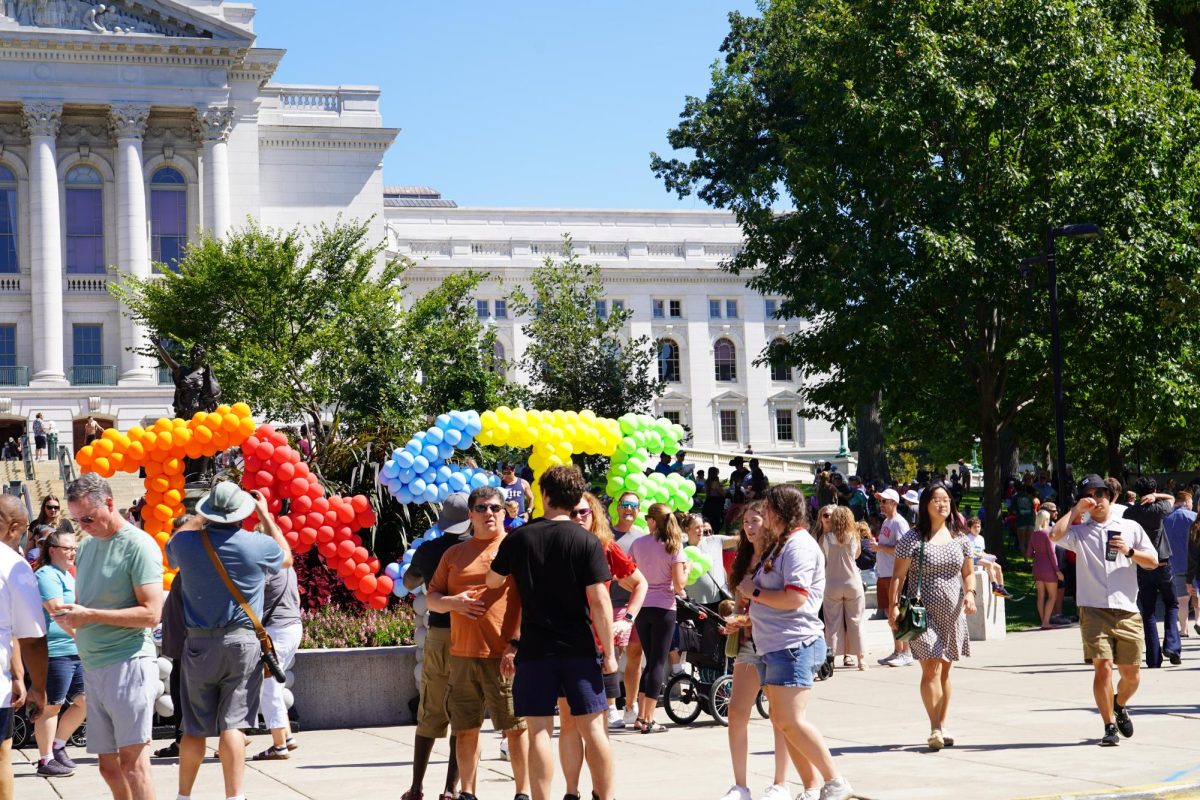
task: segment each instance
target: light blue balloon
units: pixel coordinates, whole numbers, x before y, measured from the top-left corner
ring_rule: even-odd
[[[411,547],[403,553],[401,561],[402,564],[410,563],[412,559],[416,549]]]
[[[444,502],[451,493],[451,490],[447,483],[441,482],[437,484],[438,496],[437,502]]]
[[[439,415],[435,419],[435,426],[443,431],[451,427],[451,418],[449,414],[444,413]]]
[[[460,411],[451,411],[449,415],[451,429],[461,432],[467,428],[468,420],[465,414]]]
[[[448,477],[447,482],[455,492],[462,492],[468,484],[469,479],[460,472],[454,472]]]
[[[437,468],[438,482],[446,482],[453,473],[453,469],[448,465],[444,464]]]
[[[411,468],[418,475],[429,469],[430,463],[426,457],[422,455],[415,456],[414,462]]]
[[[417,455],[410,450],[406,449],[396,451],[395,460],[397,467],[403,469],[412,467],[415,455]]]
[[[461,440],[456,446],[459,450],[468,450],[472,445],[474,440],[471,435],[464,431]]]
[[[407,484],[418,474],[411,468],[404,469],[398,469],[396,476],[396,480],[402,484]]]
[[[415,456],[420,454],[423,447],[423,443],[415,437],[406,442],[405,448]]]
[[[408,489],[412,494],[414,498],[419,498],[423,496],[427,487],[426,481],[419,477],[415,477],[408,485]]]
[[[381,473],[384,477],[389,478],[395,477],[398,469],[396,462],[392,459],[387,459],[384,464]]]
[[[473,437],[478,436],[482,429],[482,422],[479,414],[473,410],[465,412],[467,423],[464,429],[469,435]]]
[[[455,449],[453,445],[443,442],[438,447],[438,456],[440,460],[444,460],[453,456]]]
[[[449,428],[444,433],[444,442],[450,445],[457,447],[460,443],[462,441],[463,435],[462,431],[454,428]]]
[[[425,502],[431,503],[438,502],[438,489],[435,483],[434,485],[427,485],[423,496]]]
[[[430,427],[425,434],[425,441],[427,445],[438,445],[443,441],[444,435],[443,430],[438,427]]]
[[[399,598],[403,598],[409,594],[409,591],[402,582],[395,582],[393,589],[393,594]]]
[[[432,466],[420,474],[421,477],[427,485],[437,482],[438,478],[437,470]]]
[[[486,477],[480,473],[476,473],[470,477],[469,482],[472,488],[479,488],[488,485]]]
[[[427,444],[422,449],[421,454],[427,462],[431,463],[437,461],[439,458],[439,450],[437,445]]]
[[[400,564],[396,562],[392,562],[384,569],[384,574],[394,581],[400,580]]]

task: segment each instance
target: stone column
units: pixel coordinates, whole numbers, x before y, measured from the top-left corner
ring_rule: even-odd
[[[116,143],[116,180],[118,265],[121,273],[147,279],[151,273],[146,185],[144,180],[142,143],[150,108],[148,104],[117,104],[110,109],[110,124]],[[153,359],[134,350],[144,350],[149,344],[147,330],[123,311],[121,321],[121,338],[122,348],[120,381],[125,382],[151,383],[155,376]]]
[[[32,309],[34,321],[33,358],[31,385],[61,385],[65,383],[63,329],[63,278],[62,235],[56,155],[56,138],[61,122],[62,104],[55,102],[32,102],[23,105],[23,122],[30,139],[30,155],[29,159]]]
[[[203,149],[203,193],[204,199],[203,218],[205,231],[217,238],[223,238],[231,226],[227,141],[232,124],[233,107],[207,107],[198,110],[198,133]]]

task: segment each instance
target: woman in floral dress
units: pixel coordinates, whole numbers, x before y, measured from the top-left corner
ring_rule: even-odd
[[[911,652],[922,666],[921,695],[931,726],[928,744],[934,751],[955,743],[944,731],[951,694],[950,675],[952,663],[970,654],[969,639],[965,616],[976,611],[972,550],[953,499],[942,483],[929,485],[920,498],[917,524],[897,543],[895,566],[888,609],[889,622],[894,631],[897,624],[897,602],[902,592],[913,598],[917,593],[918,561],[922,559],[920,596],[926,609],[927,629],[920,637],[911,641]]]

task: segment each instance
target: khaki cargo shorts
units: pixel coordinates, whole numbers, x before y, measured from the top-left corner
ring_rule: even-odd
[[[512,691],[512,680],[500,676],[500,659],[473,658],[450,655],[450,688],[447,701],[451,726],[454,731],[474,729],[482,727],[485,705],[496,730],[524,730],[526,726],[525,719],[515,716]]]
[[[1143,657],[1144,633],[1141,615],[1137,612],[1089,607],[1079,607],[1079,611],[1084,657],[1095,660],[1108,660],[1118,665],[1139,665]]]
[[[450,723],[447,707],[447,698],[449,683],[449,666],[450,632],[448,628],[429,627],[427,631],[423,653],[421,682],[416,735],[432,739],[447,737]]]

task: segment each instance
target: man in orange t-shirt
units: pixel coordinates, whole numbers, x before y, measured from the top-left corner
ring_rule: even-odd
[[[511,576],[497,589],[488,589],[484,581],[505,533],[503,525],[505,513],[503,492],[493,486],[475,489],[467,498],[473,538],[447,549],[428,585],[427,607],[434,612],[451,613],[448,708],[451,726],[457,740],[457,759],[462,789],[459,800],[477,800],[474,794],[485,704],[496,729],[506,732],[516,791],[515,800],[529,800],[526,723],[513,712],[512,679],[502,676],[502,664],[511,676],[513,655],[504,655],[510,641],[516,637],[520,622],[520,600]]]

